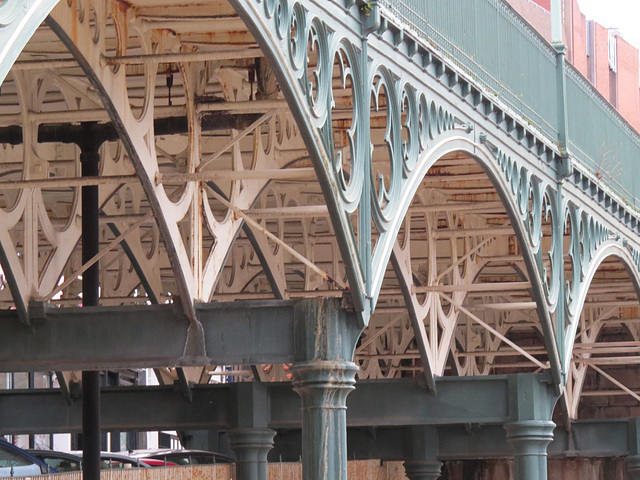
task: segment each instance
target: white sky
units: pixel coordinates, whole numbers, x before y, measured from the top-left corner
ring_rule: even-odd
[[[581,11],[586,15],[587,19],[591,19],[596,21],[607,28],[618,28],[621,32],[625,40],[640,49],[640,0],[578,0]]]

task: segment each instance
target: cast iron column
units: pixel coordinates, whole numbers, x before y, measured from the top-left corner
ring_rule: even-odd
[[[629,454],[626,459],[626,466],[631,478],[634,480],[640,480],[640,418],[629,419]]]
[[[529,420],[510,423],[505,425],[507,433],[507,439],[514,448],[514,478],[521,480],[547,480],[547,446],[553,439],[553,431],[556,425],[552,421],[536,420]]]
[[[347,480],[346,400],[347,396],[354,387],[358,367],[353,362],[329,361],[318,360],[296,365],[292,368],[294,389],[300,395],[302,402],[302,448],[303,480]]]
[[[409,480],[437,480],[440,476],[442,464],[437,458],[439,451],[439,439],[436,427],[431,425],[426,425],[422,426],[413,426],[405,428],[405,456],[406,460],[404,463],[405,473]]]
[[[340,300],[332,299],[302,300],[296,304],[296,362],[291,369],[294,389],[301,397],[302,423],[302,450],[303,480],[347,480],[346,397],[353,389],[358,368],[352,361],[356,343],[361,331],[357,318],[341,305]]]
[[[553,439],[553,433],[555,425],[551,420],[555,404],[559,396],[559,391],[549,374],[516,374],[509,376],[509,399],[510,421],[504,425],[507,435],[507,440],[514,448],[514,478],[518,480],[547,480],[547,446]]]
[[[99,371],[82,371],[82,436],[83,458],[83,480],[100,480],[100,454],[101,446],[100,423],[100,396]],[[82,259],[83,265],[99,252],[99,207],[98,186],[82,186]],[[100,143],[92,133],[92,124],[83,124],[86,129],[82,138],[78,143],[81,151],[82,176],[97,176],[99,172],[99,151]],[[99,292],[99,267],[97,262],[84,272],[82,277],[83,307],[98,306]]]
[[[233,429],[229,434],[230,445],[236,456],[236,480],[268,480],[268,469],[267,456],[273,445],[274,431],[266,428],[261,429],[257,428]]]

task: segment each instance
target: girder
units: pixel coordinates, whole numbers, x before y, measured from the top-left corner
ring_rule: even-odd
[[[500,423],[508,418],[510,409],[508,397],[509,385],[515,381],[514,377],[497,376],[483,379],[438,379],[438,397],[433,397],[412,380],[398,379],[385,382],[364,381],[358,385],[358,393],[348,401],[349,447],[353,457],[403,460],[407,427],[437,425],[438,458],[444,460],[472,458],[498,458],[511,456],[512,452]],[[296,406],[299,401],[288,384],[268,384],[258,387],[259,392],[246,392],[242,384],[194,386],[188,401],[174,386],[107,388],[102,390],[103,411],[102,416],[105,430],[127,431],[155,429],[228,430],[240,425],[250,426],[252,421],[262,422],[259,412],[245,411],[250,404],[245,395],[267,399],[266,422],[270,427],[283,432],[282,445],[276,444],[274,455],[282,454],[285,461],[295,460],[299,454],[299,446],[291,437],[297,438],[300,419]],[[0,412],[11,412],[0,417],[0,429],[8,433],[76,432],[80,425],[79,402],[68,404],[56,389],[32,391],[14,391],[0,393]],[[617,419],[613,420],[585,420],[572,423],[570,431],[562,427],[555,428],[555,439],[549,447],[549,455],[596,456],[623,456],[635,452],[633,433],[637,419]],[[400,401],[402,415],[398,415],[396,409],[389,409],[389,404]],[[362,402],[371,397],[379,398],[381,402]],[[482,395],[478,396],[478,384],[482,385]],[[150,408],[162,404],[162,409]]]
[[[270,302],[234,303],[196,304],[197,319],[203,326],[203,339],[209,356],[203,356],[200,350],[190,350],[189,337],[191,330],[184,314],[171,305],[149,305],[114,307],[54,308],[32,305],[30,314],[35,321],[30,330],[16,321],[17,312],[3,312],[1,320],[7,333],[0,363],[3,371],[71,370],[80,367],[87,369],[114,369],[132,367],[156,367],[202,365],[229,365],[275,363],[289,363],[293,361],[296,347],[294,340],[294,302]]]
[[[192,400],[185,399],[180,391],[173,386],[149,387],[103,388],[103,422],[106,430],[146,430],[155,428],[168,429],[227,429],[248,421],[259,413],[256,411],[266,407],[267,423],[273,429],[299,429],[301,418],[299,406],[300,400],[287,381],[252,385],[242,383],[192,386]],[[499,425],[517,414],[508,392],[518,390],[516,376],[494,376],[483,378],[442,378],[438,380],[438,396],[431,395],[421,383],[411,379],[395,379],[387,381],[363,381],[348,399],[348,426],[353,427],[384,427],[418,425],[449,425],[475,423],[490,425]],[[1,428],[3,432],[20,433],[78,431],[80,418],[79,406],[76,401],[69,406],[57,389],[36,391],[24,390],[0,393]],[[252,407],[246,395],[264,395],[267,401],[252,406],[257,410],[245,412],[245,416],[240,416],[242,409]],[[29,412],[39,412],[30,420],[13,412]],[[166,409],[153,409],[149,405],[165,405]],[[368,402],[364,399],[376,397],[377,402]],[[256,389],[264,393],[251,393]]]

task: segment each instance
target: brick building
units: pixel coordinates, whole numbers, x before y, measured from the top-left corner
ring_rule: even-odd
[[[564,41],[568,48],[567,58],[625,118],[636,130],[640,130],[640,70],[638,49],[624,40],[617,29],[605,27],[592,20],[588,20],[579,8],[578,0],[563,0],[563,33]],[[517,11],[543,35],[547,40],[551,41],[551,25],[550,0],[506,0]]]

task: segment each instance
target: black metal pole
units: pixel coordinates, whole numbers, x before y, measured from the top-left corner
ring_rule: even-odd
[[[30,389],[34,389],[35,387],[35,376],[34,372],[29,372],[28,375],[28,388]],[[31,449],[35,449],[35,436],[31,433],[28,438],[29,448]]]
[[[84,480],[100,480],[100,454],[101,446],[100,423],[100,379],[98,371],[82,371],[82,396],[83,400],[82,421],[83,475]],[[99,207],[98,186],[83,186],[82,191],[82,259],[83,265],[99,252]],[[82,138],[78,141],[81,151],[82,176],[97,176],[99,172],[99,153],[100,141],[95,136],[91,128],[93,124],[83,124]],[[97,262],[83,273],[82,281],[83,301],[83,307],[98,306],[99,294],[99,267]]]

